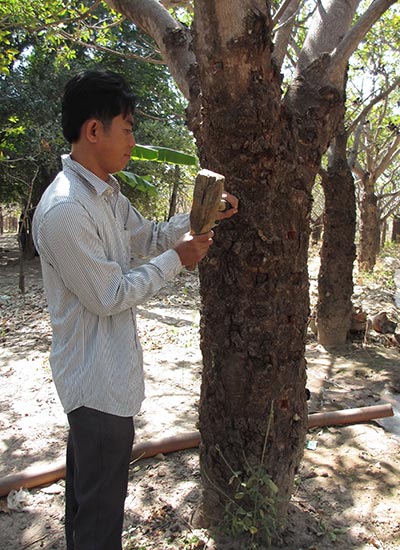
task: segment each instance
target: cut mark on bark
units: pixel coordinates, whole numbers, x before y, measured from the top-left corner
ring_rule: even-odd
[[[278,401],[278,403],[279,409],[284,410],[288,410],[289,408],[289,400],[288,398],[284,398]]]

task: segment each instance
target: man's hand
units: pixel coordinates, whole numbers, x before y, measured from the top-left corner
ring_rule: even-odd
[[[228,209],[221,212],[219,211],[217,214],[217,218],[216,218],[218,221],[224,219],[229,218],[236,214],[238,211],[238,206],[239,202],[237,198],[233,195],[227,192],[223,192],[222,195],[222,199],[226,201],[230,206]]]
[[[183,266],[193,266],[200,262],[205,256],[213,241],[212,237],[214,234],[212,230],[207,233],[199,235],[191,235],[190,233],[186,233],[177,243],[174,248],[178,254]]]

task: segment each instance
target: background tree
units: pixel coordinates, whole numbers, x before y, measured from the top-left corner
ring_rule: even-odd
[[[331,143],[327,156],[327,168],[320,170],[325,199],[325,208],[323,222],[324,227],[323,240],[320,255],[321,260],[318,279],[317,328],[318,342],[326,348],[343,345],[347,339],[351,324],[353,306],[352,302],[353,288],[353,266],[356,255],[355,239],[356,225],[356,208],[354,179],[348,162],[347,151],[348,132],[342,127]]]
[[[391,95],[400,82],[397,78],[393,83],[365,103],[360,104],[361,111],[336,137],[331,145],[328,157],[328,168],[320,171],[325,196],[324,235],[321,253],[321,264],[318,281],[317,327],[319,344],[327,347],[343,345],[346,341],[351,326],[353,282],[353,264],[356,257],[355,237],[356,233],[356,210],[361,214],[359,228],[360,240],[358,248],[359,258],[359,270],[368,272],[373,269],[380,246],[381,228],[385,226],[386,221],[398,207],[400,197],[397,174],[397,161],[399,150],[399,141],[396,135],[398,131],[394,120],[393,109],[388,110],[389,100],[395,104]],[[365,140],[364,136],[367,124],[370,140]],[[353,172],[358,178],[354,183]],[[374,111],[378,111],[378,116],[374,115]]]
[[[366,36],[362,44],[350,59],[347,85],[348,95],[342,129],[331,145],[327,161],[328,169],[321,168],[322,179],[325,196],[324,235],[321,253],[321,264],[318,280],[317,326],[319,343],[325,346],[343,345],[346,341],[351,325],[352,312],[353,268],[356,252],[354,243],[356,234],[356,210],[360,213],[361,219],[360,229],[359,260],[366,256],[366,250],[375,251],[379,248],[379,228],[390,215],[397,204],[397,192],[392,177],[390,183],[381,199],[383,208],[380,221],[378,213],[380,199],[374,194],[368,194],[365,188],[362,192],[359,180],[368,181],[367,171],[362,170],[359,159],[369,158],[372,164],[381,164],[384,158],[386,165],[385,175],[389,177],[388,167],[394,160],[387,147],[383,147],[384,135],[388,133],[388,125],[393,127],[393,112],[396,108],[398,81],[396,61],[397,17],[392,20],[385,14]],[[386,119],[379,122],[375,116],[374,125],[375,142],[380,141],[379,147],[374,151],[372,147],[359,147],[366,120],[377,107]],[[358,209],[356,207],[354,183],[352,173],[356,174]],[[375,243],[371,250],[366,243]],[[366,262],[360,262],[362,268]]]
[[[362,271],[372,271],[380,248],[380,232],[385,219],[390,216],[397,204],[398,183],[397,172],[400,148],[398,103],[400,98],[399,93],[399,40],[398,29],[400,22],[400,17],[398,9],[391,14],[384,14],[368,34],[354,55],[349,83],[349,114],[348,118],[349,136],[353,135],[349,142],[352,169],[356,179],[357,199],[359,214],[358,268]]]
[[[387,217],[396,209],[400,192],[398,175],[400,147],[400,126],[395,122],[400,121],[398,116],[391,115],[385,117],[387,101],[370,112],[367,120],[360,121],[360,136],[357,159],[353,169],[358,178],[357,182],[360,189],[359,205],[360,217],[360,234],[358,263],[360,271],[372,271],[375,265],[381,242],[381,229]]]

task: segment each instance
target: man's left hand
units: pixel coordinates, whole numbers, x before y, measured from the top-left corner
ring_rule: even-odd
[[[222,199],[226,201],[230,206],[231,207],[221,212],[219,211],[217,214],[217,220],[220,220],[229,218],[236,214],[238,211],[238,206],[239,202],[236,196],[233,195],[228,192],[223,192],[222,197]]]

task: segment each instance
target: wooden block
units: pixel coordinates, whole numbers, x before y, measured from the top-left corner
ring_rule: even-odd
[[[217,214],[220,207],[222,195],[224,188],[225,177],[219,174],[203,168],[197,175],[195,182],[192,207],[190,215],[190,220],[191,234],[196,235],[207,233],[214,226]]]

